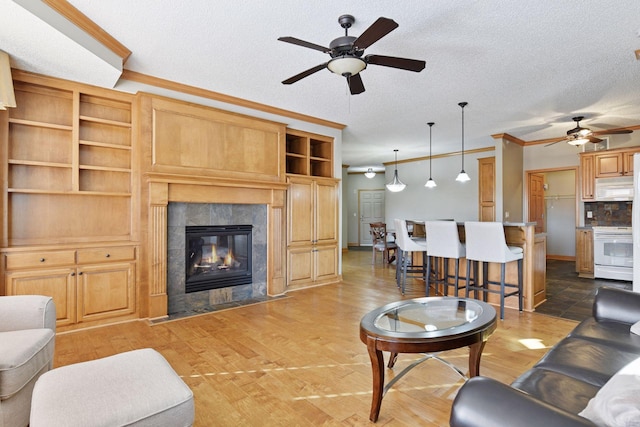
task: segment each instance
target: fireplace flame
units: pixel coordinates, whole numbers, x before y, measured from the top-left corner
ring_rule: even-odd
[[[228,253],[225,257],[224,260],[224,265],[231,266],[233,263],[233,257],[232,252],[230,249]]]
[[[217,258],[217,250],[216,245],[212,245],[211,248],[211,255],[210,262],[215,262]]]

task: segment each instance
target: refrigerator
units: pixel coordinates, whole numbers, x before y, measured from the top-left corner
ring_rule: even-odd
[[[634,177],[633,181],[634,189],[634,205],[632,211],[632,224],[633,246],[633,292],[640,292],[640,154],[634,154]]]

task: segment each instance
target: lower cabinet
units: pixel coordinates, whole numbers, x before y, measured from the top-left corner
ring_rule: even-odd
[[[57,326],[61,327],[108,319],[115,319],[135,313],[136,309],[135,258],[135,247],[130,246],[123,247],[93,248],[59,251],[43,251],[5,254],[5,283],[7,295],[16,295],[35,294],[51,296],[55,302],[57,317]],[[70,264],[65,266],[60,266],[56,264]]]
[[[318,246],[292,248],[288,250],[288,260],[287,264],[288,278],[288,285],[289,289],[293,289],[327,283],[338,280],[338,273],[337,269],[338,261],[338,249],[337,245],[316,245]]]
[[[576,270],[579,276],[579,277],[590,278],[594,277],[593,231],[590,229],[576,229]]]

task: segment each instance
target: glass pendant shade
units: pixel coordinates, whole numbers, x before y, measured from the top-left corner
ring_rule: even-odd
[[[374,178],[376,174],[372,169],[373,168],[368,168],[367,172],[364,173],[365,177],[370,179]]]
[[[470,181],[470,178],[467,173],[463,169],[458,175],[456,179],[456,181],[461,182],[465,182]]]
[[[464,107],[469,103],[465,102],[461,102],[458,104],[461,108],[462,112],[462,136],[461,140],[462,142],[461,159],[462,165],[461,170],[456,179],[456,181],[461,182],[465,182],[470,181],[469,175],[465,172],[464,167]]]
[[[386,187],[389,191],[394,192],[399,192],[403,190],[407,186],[403,183],[402,183],[398,177],[397,164],[397,155],[398,149],[394,149],[395,155],[395,167],[393,180],[390,183],[386,184]]]
[[[425,187],[430,188],[434,188],[437,186],[436,182],[432,179],[431,175],[432,153],[432,126],[436,123],[430,122],[426,124],[430,125],[429,126],[429,132],[430,136],[429,141],[429,178],[427,182],[425,183]]]

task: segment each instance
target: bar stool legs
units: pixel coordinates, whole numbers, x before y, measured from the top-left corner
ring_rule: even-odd
[[[469,298],[470,290],[474,291],[476,300],[479,297],[478,292],[482,293],[482,298],[486,303],[488,299],[488,293],[500,293],[500,319],[504,320],[504,306],[505,298],[514,295],[518,295],[518,301],[519,311],[523,312],[523,259],[517,259],[518,277],[518,284],[511,284],[505,283],[506,269],[506,263],[500,263],[500,281],[489,281],[488,269],[489,263],[482,261],[482,280],[478,283],[471,285],[470,272],[473,267],[477,279],[478,261],[467,260],[467,273],[466,280],[467,284],[465,288],[465,297]],[[500,285],[500,290],[491,290],[488,285]],[[511,292],[507,292],[506,288],[516,288]]]

